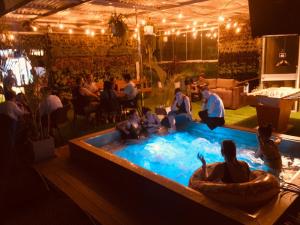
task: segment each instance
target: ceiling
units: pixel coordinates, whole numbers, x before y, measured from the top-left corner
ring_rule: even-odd
[[[123,14],[125,21],[130,29],[134,29],[136,25],[149,21],[154,24],[157,29],[165,31],[169,29],[187,29],[187,26],[192,27],[206,27],[217,26],[218,22],[218,18],[220,15],[224,16],[226,21],[232,18],[242,18],[246,19],[249,17],[248,6],[248,0],[33,0],[12,11],[6,13],[3,17],[6,21],[16,27],[26,21],[30,21],[30,24],[37,27],[41,31],[50,29],[54,32],[67,32],[69,28],[78,31],[88,29],[93,29],[97,32],[108,27],[108,22],[112,13]],[[61,25],[59,29],[59,24],[63,24],[63,30]]]

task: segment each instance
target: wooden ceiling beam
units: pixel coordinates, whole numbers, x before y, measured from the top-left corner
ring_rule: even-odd
[[[4,0],[0,1],[0,16],[3,16],[10,12],[11,12],[33,1],[34,0]]]
[[[62,11],[75,7],[88,2],[90,2],[93,0],[82,0],[80,1],[75,3],[71,3],[64,6],[58,8],[54,10],[52,10],[44,14],[38,16],[30,20],[32,21],[45,17],[50,16],[59,12]]]

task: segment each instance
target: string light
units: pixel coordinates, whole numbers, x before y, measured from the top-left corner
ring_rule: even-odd
[[[193,24],[195,27],[197,25],[197,21],[194,21]]]
[[[197,37],[197,33],[195,31],[192,36],[193,36],[194,39],[198,38]]]
[[[64,29],[64,24],[60,23],[59,26],[60,29]]]
[[[71,29],[68,30],[69,34],[73,34],[73,30]]]
[[[162,20],[162,23],[166,23],[166,19],[164,17]]]
[[[188,25],[187,24],[186,29],[189,29],[191,27]]]
[[[226,24],[226,28],[228,31],[231,27],[231,24],[229,23]]]
[[[223,15],[220,15],[218,18],[219,22],[224,22],[225,19]]]
[[[217,33],[214,33],[213,36],[215,39],[217,37]]]
[[[181,12],[178,16],[179,19],[182,19],[183,18],[183,14]]]
[[[7,37],[11,40],[14,40],[15,38],[16,37],[12,34],[11,34]]]
[[[192,33],[193,32],[197,29],[193,27],[192,29]]]
[[[143,19],[141,22],[142,25],[145,25],[146,23],[145,19],[144,21]]]
[[[90,34],[92,37],[95,36],[95,32],[93,31],[92,30]]]
[[[173,27],[171,31],[172,31],[173,34],[175,31],[175,29]]]
[[[32,28],[35,33],[38,29],[36,26],[33,26]]]
[[[204,22],[203,27],[207,27],[207,23],[205,23]]]
[[[101,34],[104,34],[105,33],[105,29],[101,29]]]
[[[236,21],[233,25],[234,28],[236,28],[238,24]]]
[[[240,33],[241,29],[242,28],[238,27],[236,29],[236,33]]]
[[[86,29],[85,32],[86,35],[90,35],[91,31],[88,29]]]
[[[176,33],[177,36],[180,35],[180,31],[178,30]]]
[[[133,34],[133,38],[137,39],[137,34],[135,34],[137,33]]]

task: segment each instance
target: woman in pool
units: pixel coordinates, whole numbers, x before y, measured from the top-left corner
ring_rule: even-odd
[[[150,108],[146,107],[144,107],[142,108],[143,118],[143,126],[147,131],[149,134],[156,133],[158,132],[161,127],[161,125],[160,121],[158,117],[155,113],[151,112]]]
[[[236,155],[236,147],[235,143],[231,140],[224,140],[221,145],[221,153],[225,160],[225,162],[221,163],[217,163],[209,174],[208,173],[205,159],[202,155],[198,154],[198,158],[202,163],[202,168],[198,169],[200,179],[206,181],[220,181],[226,183],[240,183],[249,181],[250,177],[250,170],[248,165],[246,162],[237,160]]]
[[[269,167],[269,172],[273,174],[274,175],[278,176],[281,171],[282,166],[282,162],[281,157],[278,146],[280,144],[281,140],[282,139],[277,138],[276,140],[272,140],[271,138],[272,134],[272,125],[267,125],[269,126],[261,126],[259,127],[257,137],[258,137],[259,145],[258,151],[255,154],[256,157],[259,157],[263,159],[265,164]]]
[[[117,130],[118,128],[121,132],[124,140],[125,139],[127,140],[132,139],[140,139],[143,135],[143,130],[141,125],[141,121],[139,115],[138,115],[136,110],[130,110],[129,115],[128,113],[128,118],[127,120],[122,122],[117,125]]]

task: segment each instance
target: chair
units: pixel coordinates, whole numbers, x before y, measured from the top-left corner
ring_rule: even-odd
[[[58,133],[61,140],[63,139],[60,131],[59,126],[66,123],[68,120],[67,114],[70,109],[71,109],[71,105],[69,103],[61,108],[56,109],[55,111],[50,114],[50,129],[54,129]]]
[[[139,99],[141,103],[142,101],[142,97],[140,93],[138,93],[134,99],[122,102],[121,103],[121,107],[122,115],[126,115],[126,113],[132,109],[138,110],[137,111],[140,116],[142,115],[142,111],[140,106],[139,103]]]

